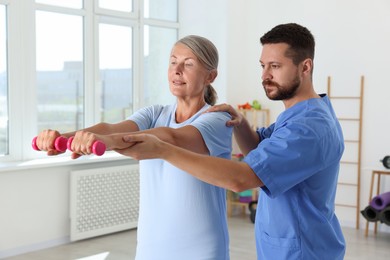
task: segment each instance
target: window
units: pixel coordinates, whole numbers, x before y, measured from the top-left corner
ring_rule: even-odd
[[[173,99],[169,91],[167,76],[170,49],[177,39],[179,24],[177,20],[178,0],[161,1],[143,0],[138,1],[122,0],[25,0],[24,5],[17,5],[13,2],[0,0],[0,154],[3,160],[21,160],[41,155],[31,151],[30,146],[25,140],[31,140],[36,134],[44,129],[55,129],[61,132],[73,131],[102,121],[114,123],[123,120],[139,108],[153,104],[164,104],[171,103]],[[14,32],[7,39],[8,22],[9,17],[19,25],[13,27]],[[7,66],[7,58],[11,52],[12,57],[20,60]],[[19,95],[26,95],[22,98],[27,101],[21,104],[16,101],[21,99]],[[7,46],[8,39],[20,43]],[[7,18],[7,9],[10,5],[13,9]],[[8,92],[9,89],[22,91]],[[15,86],[15,77],[18,82]],[[20,121],[21,116],[26,117]]]
[[[157,0],[145,0],[144,11],[144,17],[146,18],[176,22],[178,18],[178,11],[177,0],[163,0],[165,1]]]
[[[144,105],[161,104],[173,101],[173,97],[169,90],[167,74],[167,65],[169,62],[170,51],[176,40],[176,30],[168,28],[162,28],[154,26],[150,26],[146,25],[144,29],[144,72],[144,82],[145,84],[143,89]],[[161,73],[153,73],[157,71]]]
[[[36,0],[37,3],[41,3],[44,4],[60,6],[64,7],[75,8],[81,9],[83,6],[83,0]]]
[[[131,0],[99,0],[99,7],[105,9],[113,10],[130,13],[131,12],[133,11],[133,1]]]
[[[36,82],[37,104],[37,123],[39,132],[45,129],[56,129],[62,132],[72,131],[83,127],[84,106],[83,105],[84,100],[83,39],[83,24],[82,17],[74,15],[63,14],[41,11],[36,11]]]
[[[123,120],[133,112],[132,83],[133,76],[132,65],[132,27],[113,25],[101,23],[99,26],[99,64],[101,87],[101,121],[117,122]]]
[[[8,87],[7,64],[7,32],[6,9],[4,5],[0,5],[0,155],[4,155],[8,154]]]

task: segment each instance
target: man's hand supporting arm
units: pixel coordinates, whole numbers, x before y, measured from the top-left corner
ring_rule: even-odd
[[[219,104],[221,105],[216,105],[209,108],[206,112],[228,112],[231,116],[231,120],[227,121],[226,125],[230,127],[234,127],[234,136],[237,143],[240,149],[244,155],[247,155],[251,150],[255,149],[260,141],[261,141],[259,136],[256,131],[254,131],[245,117],[230,105],[226,104]]]
[[[167,161],[197,178],[208,183],[237,192],[257,187],[261,187],[263,185],[261,181],[246,163],[234,161],[195,153],[162,141],[155,136],[146,134],[132,134],[124,137],[124,141],[136,144],[128,149],[116,151],[122,154],[132,157],[138,160],[146,159],[159,158]]]

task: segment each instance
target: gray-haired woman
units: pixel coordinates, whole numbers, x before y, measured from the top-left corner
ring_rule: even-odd
[[[225,125],[230,118],[229,114],[224,112],[202,113],[215,103],[217,98],[215,90],[211,85],[217,76],[218,52],[213,43],[204,37],[191,35],[181,39],[175,43],[170,54],[168,71],[169,89],[176,98],[175,104],[166,106],[155,105],[141,109],[124,121],[116,124],[101,123],[80,131],[62,134],[65,137],[74,137],[72,145],[72,159],[91,153],[91,144],[97,140],[103,141],[109,150],[114,150],[123,154],[131,144],[123,142],[122,138],[127,132],[141,131],[153,134],[163,140],[186,149],[202,154],[230,159],[232,130]],[[163,160],[156,159],[140,161],[140,205],[136,259],[167,259],[174,260],[203,259],[224,260],[229,259],[229,241],[226,216],[226,194],[225,189],[208,184],[193,177]],[[54,141],[61,133],[47,129],[38,135],[37,142],[38,149],[48,151],[49,156],[60,153],[54,149]]]

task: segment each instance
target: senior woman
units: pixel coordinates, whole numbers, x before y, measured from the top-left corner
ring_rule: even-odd
[[[218,51],[212,42],[202,36],[191,35],[181,39],[174,44],[169,58],[168,77],[170,91],[176,98],[176,103],[169,105],[155,105],[141,109],[124,121],[115,124],[101,123],[79,131],[61,134],[53,130],[45,130],[39,134],[36,142],[39,149],[47,151],[48,155],[55,155],[59,153],[54,147],[54,140],[59,136],[74,137],[72,144],[72,158],[77,158],[83,155],[92,153],[91,146],[97,140],[104,142],[109,150],[120,151],[130,146],[121,139],[127,132],[143,131],[154,135],[165,141],[197,153],[230,159],[232,130],[225,125],[230,118],[229,114],[224,112],[202,113],[215,103],[217,98],[215,90],[211,85],[217,76]],[[140,205],[137,235],[137,246],[136,259],[140,260],[149,259],[153,260],[162,259],[179,260],[200,259],[229,260],[229,240],[226,215],[226,194],[225,189],[202,182],[162,159],[140,161]]]

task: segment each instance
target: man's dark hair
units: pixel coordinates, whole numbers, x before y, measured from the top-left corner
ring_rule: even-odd
[[[278,25],[263,35],[260,39],[262,45],[266,44],[285,43],[290,46],[286,53],[285,52],[286,57],[291,58],[294,64],[297,65],[304,60],[308,58],[314,60],[315,46],[315,41],[313,36],[307,28],[302,26],[295,23],[290,23],[286,24],[282,24]]]

